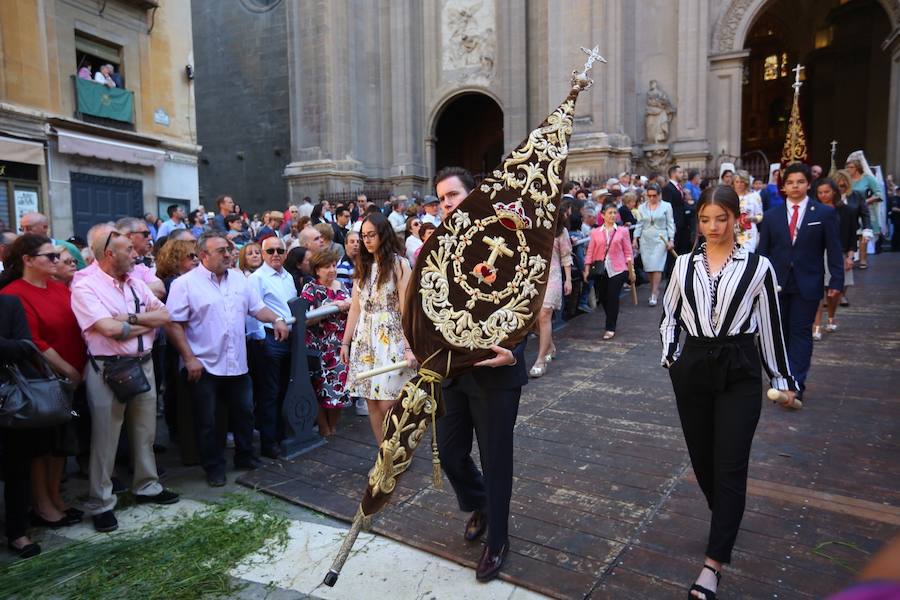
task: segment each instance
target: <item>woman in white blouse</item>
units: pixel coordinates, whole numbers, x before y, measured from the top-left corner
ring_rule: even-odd
[[[756,252],[758,233],[757,223],[761,222],[763,214],[762,203],[759,194],[751,189],[751,181],[749,173],[744,170],[739,170],[734,174],[733,187],[739,198],[741,215],[738,223],[739,229],[738,242],[749,252]]]
[[[722,185],[705,189],[697,205],[699,229],[705,240],[694,252],[677,257],[663,301],[664,311],[660,329],[663,345],[662,364],[669,369],[680,419],[694,473],[712,513],[704,566],[689,594],[697,598],[714,598],[723,564],[728,564],[744,511],[750,449],[761,409],[762,383],[760,361],[768,374],[773,388],[783,391],[784,405],[793,407],[797,384],[790,372],[781,325],[775,271],[767,258],[747,251],[737,243],[735,227],[740,215],[739,199],[733,188]],[[681,329],[688,333],[682,350],[677,349]]]

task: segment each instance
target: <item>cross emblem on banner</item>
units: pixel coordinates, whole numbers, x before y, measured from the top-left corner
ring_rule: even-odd
[[[798,90],[803,85],[800,79],[802,70],[805,70],[805,67],[798,63],[792,70],[795,74],[795,83],[791,86]]]

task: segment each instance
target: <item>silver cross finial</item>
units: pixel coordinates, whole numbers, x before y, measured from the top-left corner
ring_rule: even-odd
[[[600,62],[607,63],[607,61],[604,57],[599,54],[599,45],[595,45],[595,47],[590,50],[581,46],[581,50],[589,56],[584,66],[583,74],[586,74],[591,69],[594,62],[599,60]]]
[[[838,143],[835,139],[831,143],[831,152],[833,156],[835,154]]]
[[[798,63],[795,68],[792,69],[793,72],[795,72],[795,81],[793,85],[792,85],[797,93],[802,85],[802,83],[800,79],[801,73],[805,68],[805,67]]]

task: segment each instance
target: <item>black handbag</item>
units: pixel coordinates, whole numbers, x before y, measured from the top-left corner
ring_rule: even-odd
[[[150,390],[151,385],[143,370],[142,364],[150,359],[150,355],[144,356],[143,336],[138,337],[138,352],[143,356],[133,357],[120,357],[105,361],[104,367],[102,371],[102,377],[105,383],[109,386],[117,400],[124,403],[133,398]],[[140,302],[133,288],[129,286],[133,295],[135,304],[135,314],[140,313]],[[93,356],[89,356],[94,370],[100,373],[101,372]]]
[[[589,279],[594,280],[600,279],[606,272],[605,261],[609,253],[610,248],[615,237],[617,230],[614,230],[612,237],[610,237],[606,247],[606,251],[603,258],[599,261],[592,262],[589,266]]]
[[[43,428],[57,426],[72,419],[72,391],[68,381],[57,376],[47,360],[32,342],[26,341],[34,351],[35,372],[26,374],[18,364],[13,363],[0,367],[0,427],[15,429]]]

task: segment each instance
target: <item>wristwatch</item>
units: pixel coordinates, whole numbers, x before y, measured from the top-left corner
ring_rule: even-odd
[[[286,323],[285,319],[284,318],[279,316],[275,319],[274,323],[276,323],[280,321],[284,323]]]
[[[130,325],[134,325],[138,324],[138,318],[137,314],[131,313],[129,313],[128,316],[127,320]]]

